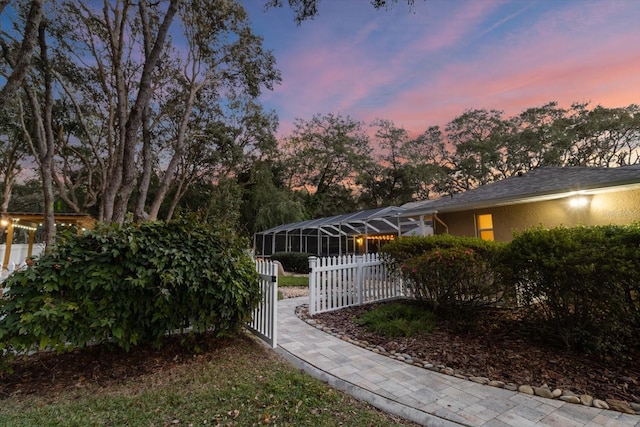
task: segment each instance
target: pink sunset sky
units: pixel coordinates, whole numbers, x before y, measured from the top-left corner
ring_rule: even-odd
[[[317,114],[340,114],[369,123],[378,118],[387,119],[413,133],[421,132],[433,125],[442,126],[468,109],[482,108],[503,110],[506,115],[515,115],[527,108],[557,101],[561,107],[569,107],[572,102],[590,102],[592,106],[620,107],[640,103],[640,0],[416,0],[412,9],[402,0],[388,10],[375,10],[367,0],[320,0],[318,17],[297,26],[288,7],[265,10],[261,0],[243,0],[257,33],[263,36],[265,46],[274,52],[284,81],[273,90],[264,93],[261,99],[266,108],[275,111],[280,119],[282,134],[289,134],[295,117],[307,120]]]

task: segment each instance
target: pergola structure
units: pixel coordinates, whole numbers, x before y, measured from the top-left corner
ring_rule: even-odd
[[[391,206],[387,207],[281,225],[264,231],[259,232],[254,235],[254,253],[259,256],[269,256],[276,252],[299,252],[312,253],[320,256],[333,255],[356,254],[375,252],[383,244],[404,235],[424,235],[429,233],[423,221],[403,215],[405,208]]]
[[[9,265],[14,229],[26,229],[29,233],[28,251],[27,258],[32,255],[33,246],[35,242],[35,231],[41,226],[44,219],[44,215],[35,213],[1,213],[0,225],[6,230],[6,239],[4,257],[2,267],[3,271],[7,269]],[[59,214],[54,214],[55,223],[61,225],[76,226],[80,232],[85,229],[92,229],[95,224],[95,219],[86,214],[61,213]]]

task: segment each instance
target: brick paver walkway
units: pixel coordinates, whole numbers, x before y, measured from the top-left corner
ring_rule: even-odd
[[[518,393],[499,388],[483,385],[430,371],[383,356],[344,341],[310,326],[295,315],[295,307],[308,302],[306,297],[279,300],[278,317],[278,351],[295,365],[337,389],[344,391],[385,411],[427,426],[521,427],[536,426],[570,427],[629,426],[640,427],[640,415],[632,415]]]

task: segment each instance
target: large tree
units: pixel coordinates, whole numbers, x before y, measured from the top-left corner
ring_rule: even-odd
[[[360,200],[366,208],[375,208],[393,205],[400,205],[413,200],[414,195],[417,188],[415,170],[405,156],[405,148],[409,145],[411,140],[408,133],[405,129],[397,127],[394,123],[388,120],[378,119],[371,125],[377,128],[371,144],[377,147],[378,154],[372,156],[371,162],[365,163],[358,177],[358,182],[363,186]]]
[[[50,143],[55,147],[56,170],[53,174],[62,198],[70,208],[80,211],[99,201],[99,219],[109,222],[123,222],[126,212],[133,210],[138,220],[145,218],[155,219],[165,198],[182,194],[174,185],[182,186],[193,165],[185,164],[193,159],[201,144],[214,148],[216,142],[203,138],[205,129],[235,108],[225,99],[256,98],[264,87],[271,88],[279,79],[272,54],[262,49],[261,40],[250,29],[246,12],[237,2],[230,0],[171,0],[158,2],[123,0],[116,2],[105,0],[99,9],[93,2],[61,1],[57,10],[48,12],[49,31],[44,40],[56,56],[46,70],[51,85],[58,85],[51,105],[40,103],[43,109],[59,105],[61,117],[47,119],[52,130]],[[40,85],[24,87],[36,96],[43,92],[44,68],[38,68]],[[158,177],[157,186],[149,193],[152,176]],[[83,188],[87,193],[80,198],[76,193]],[[131,203],[134,193],[138,197],[132,210]],[[175,42],[168,31],[175,26],[171,33],[180,43]]]
[[[180,9],[180,20],[184,29],[188,53],[186,59],[183,63],[180,78],[181,85],[175,91],[179,96],[170,103],[178,119],[172,137],[172,154],[162,177],[160,187],[150,207],[150,218],[155,219],[165,197],[174,181],[179,164],[183,160],[189,141],[202,132],[193,122],[205,125],[213,119],[209,113],[211,100],[220,103],[221,91],[232,93],[244,93],[253,98],[259,96],[262,86],[271,89],[273,82],[279,80],[279,75],[274,66],[275,61],[272,55],[262,49],[261,38],[251,32],[247,15],[240,5],[232,1],[209,1],[201,0],[184,3]],[[195,121],[191,118],[196,116],[201,120]]]
[[[640,163],[640,107],[633,104],[623,108],[606,108],[599,105],[591,110],[586,109],[586,105],[578,105],[574,107],[576,111],[574,115],[574,132],[575,140],[570,151],[571,156],[567,164],[576,165],[609,167],[622,166]]]
[[[454,150],[450,158],[453,168],[453,191],[462,191],[494,181],[499,177],[499,168],[500,158],[504,154],[505,130],[505,123],[502,118],[502,112],[497,110],[476,109],[468,110],[448,123],[445,128],[448,141],[452,146]]]
[[[312,216],[327,216],[350,211],[355,208],[356,179],[359,172],[370,159],[369,137],[362,129],[362,123],[347,116],[329,114],[313,116],[309,121],[297,119],[292,134],[283,143],[288,171],[288,187],[295,190],[302,190],[308,194],[308,207]]]

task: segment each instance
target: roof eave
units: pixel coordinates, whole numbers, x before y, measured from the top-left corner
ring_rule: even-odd
[[[536,194],[513,197],[497,198],[484,201],[480,201],[456,204],[438,207],[437,203],[425,209],[407,209],[401,216],[432,215],[438,213],[446,213],[470,210],[484,209],[492,207],[504,206],[553,200],[580,195],[586,195],[601,194],[609,192],[640,189],[640,183],[635,182],[629,183],[615,183],[611,185],[580,189],[575,189],[558,192],[536,193]]]

